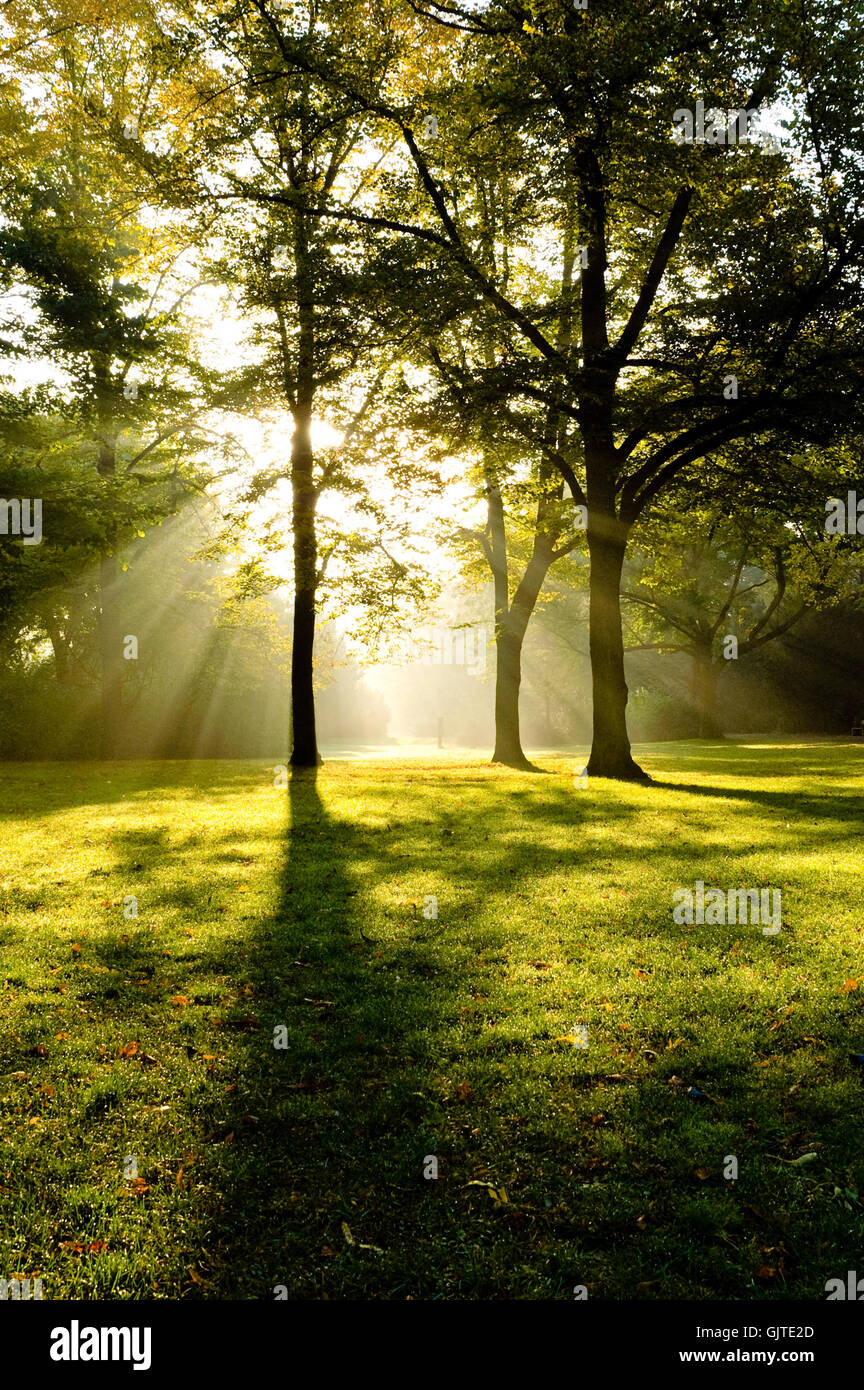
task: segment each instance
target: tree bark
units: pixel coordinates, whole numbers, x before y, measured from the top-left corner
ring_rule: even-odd
[[[291,767],[300,768],[316,767],[321,761],[317,743],[314,686],[314,649],[318,577],[316,518],[318,495],[313,476],[314,460],[311,439],[311,424],[316,386],[315,371],[316,335],[314,279],[305,217],[298,213],[293,223],[298,326],[297,372],[291,459],[293,544],[294,548],[294,607],[291,681],[292,739]]]
[[[610,512],[599,514],[589,507],[588,542],[591,563],[589,597],[589,645],[592,669],[593,729],[592,746],[587,769],[588,775],[631,781],[650,780],[632,757],[626,722],[628,691],[625,676],[620,594],[621,577],[626,546],[626,527]]]
[[[522,640],[505,627],[499,629],[496,645],[495,734],[495,745],[492,757],[492,763],[523,769],[532,767],[521,748],[519,705],[521,678],[521,654]]]
[[[321,762],[317,744],[314,686],[314,648],[316,617],[317,561],[316,513],[317,495],[312,482],[313,458],[310,439],[311,417],[298,412],[292,443],[293,540],[294,550],[294,601],[291,676],[292,741],[291,766],[296,767],[315,767]]]
[[[521,659],[525,633],[553,557],[552,546],[544,534],[535,534],[531,558],[510,602],[508,588],[508,573],[503,505],[498,487],[489,484],[489,522],[493,576],[495,590],[496,648],[495,740],[492,762],[522,770],[537,770],[525,755],[521,745],[519,702],[521,683]]]

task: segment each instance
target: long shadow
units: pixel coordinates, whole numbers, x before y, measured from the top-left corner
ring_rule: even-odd
[[[655,779],[654,786],[659,790],[682,793],[699,798],[734,801],[746,801],[763,807],[779,816],[793,811],[814,819],[841,822],[852,820],[859,823],[861,816],[861,795],[848,791],[844,796],[828,792],[818,796],[798,790],[780,791],[710,785],[699,783],[674,782]]]
[[[386,850],[356,826],[330,816],[321,798],[315,771],[294,772],[288,788],[289,817],[279,911],[257,944],[256,993],[261,1029],[249,1037],[243,1101],[257,1117],[244,1147],[234,1146],[218,1221],[219,1266],[245,1270],[245,1297],[317,1298],[323,1294],[328,1266],[347,1261],[355,1278],[369,1260],[379,1263],[394,1234],[389,1225],[391,1195],[417,1202],[428,1196],[421,1162],[433,1143],[421,1097],[412,1094],[411,1070],[429,1049],[423,1023],[408,1018],[400,995],[420,982],[431,992],[424,1011],[441,1006],[442,992],[455,987],[430,957],[422,939],[399,956],[401,975],[364,929],[356,903],[372,877],[387,876]],[[418,937],[435,936],[435,922]]]

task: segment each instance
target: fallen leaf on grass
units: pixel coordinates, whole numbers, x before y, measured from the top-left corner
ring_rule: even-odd
[[[348,1225],[345,1221],[342,1221],[341,1228],[344,1239],[349,1246],[355,1246],[355,1240]]]
[[[466,1082],[462,1082],[457,1085],[454,1092],[454,1099],[460,1102],[467,1102],[473,1098],[475,1093],[473,1088]]]
[[[139,1050],[139,1043],[136,1041],[130,1041],[120,1047],[117,1054],[119,1058],[130,1058],[136,1055]]]
[[[855,979],[847,979],[841,987],[840,986],[839,992],[841,995],[848,994],[856,990],[859,985],[859,980]]]
[[[471,1180],[462,1186],[467,1187],[476,1186],[486,1189],[495,1206],[507,1205],[509,1201],[506,1191],[503,1187],[497,1189],[485,1180]]]
[[[190,1000],[186,995],[179,994],[172,997],[170,1002],[173,1006],[180,1007],[189,1005]]]

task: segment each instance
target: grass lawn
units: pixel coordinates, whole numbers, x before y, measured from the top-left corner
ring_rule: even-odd
[[[592,1298],[824,1298],[825,1280],[864,1267],[864,1074],[849,1057],[864,1050],[863,749],[846,743],[656,745],[637,751],[656,785],[573,784],[584,757],[542,759],[549,776],[513,774],[475,762],[336,762],[280,791],[263,763],[12,764],[0,768],[0,1276],[42,1277],[45,1298],[271,1298],[280,1284],[291,1298],[566,1298],[582,1283]],[[783,929],[771,938],[757,925],[675,925],[672,893],[700,879],[711,886],[782,888]],[[737,1157],[738,1180],[723,1180],[727,1156]],[[438,1179],[423,1177],[427,1155],[437,1156]]]

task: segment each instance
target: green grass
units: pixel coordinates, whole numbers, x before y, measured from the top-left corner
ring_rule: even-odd
[[[20,764],[0,768],[0,1276],[42,1277],[45,1298],[268,1298],[283,1284],[290,1298],[570,1298],[581,1283],[593,1298],[824,1298],[824,1282],[862,1264],[863,1075],[848,1058],[864,1049],[862,752],[852,744],[658,745],[640,753],[656,785],[573,784],[584,758],[544,759],[548,776],[518,775],[479,764],[333,763],[279,791],[269,766],[248,763]],[[672,892],[698,879],[723,887],[781,887],[784,929],[772,939],[755,926],[674,925]],[[739,1179],[723,1181],[725,1156],[737,1156]],[[560,1040],[587,1026],[586,1051]],[[423,1178],[424,1156],[438,1157],[438,1180]],[[427,894],[438,898],[438,920],[422,916]],[[127,896],[138,897],[139,917],[123,918]],[[138,1182],[123,1173],[127,1154],[137,1159]],[[287,1048],[273,1047],[277,1027],[287,1028]]]

